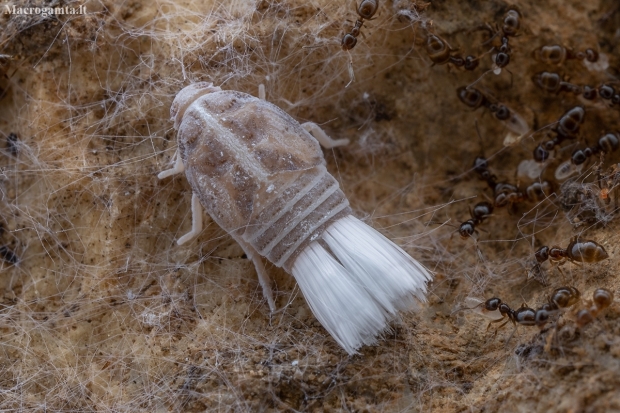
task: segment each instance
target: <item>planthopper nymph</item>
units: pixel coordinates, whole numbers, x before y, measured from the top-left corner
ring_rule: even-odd
[[[178,93],[171,107],[171,117],[178,132],[178,150],[174,167],[159,174],[160,179],[184,171],[192,189],[192,231],[179,239],[179,244],[189,241],[202,230],[202,208],[239,243],[255,265],[262,288],[271,310],[276,309],[262,257],[293,275],[315,316],[343,349],[353,355],[360,346],[376,343],[376,336],[389,329],[389,322],[397,317],[397,311],[411,309],[425,300],[426,284],[431,278],[427,270],[399,247],[375,230],[354,217],[348,201],[335,178],[329,173],[317,138],[325,147],[346,144],[347,140],[332,140],[314,123],[300,124],[280,108],[266,101],[238,91],[223,90],[210,83],[203,82],[189,85]]]

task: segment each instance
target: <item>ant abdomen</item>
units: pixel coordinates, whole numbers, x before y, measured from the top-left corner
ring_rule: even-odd
[[[570,242],[566,250],[566,257],[572,261],[590,263],[598,262],[608,258],[609,256],[605,249],[599,244],[592,240],[582,241],[577,239]]]
[[[357,10],[358,15],[362,18],[368,20],[372,18],[376,12],[378,8],[378,0],[363,0],[360,4]]]

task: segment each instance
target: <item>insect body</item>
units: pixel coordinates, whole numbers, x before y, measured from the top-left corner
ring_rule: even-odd
[[[486,218],[492,214],[493,210],[493,205],[487,202],[480,202],[474,206],[473,212],[472,210],[471,214],[471,218],[461,224],[458,231],[462,239],[466,239],[473,236],[473,234],[477,232],[476,230],[476,226],[483,222]]]
[[[548,159],[552,150],[559,144],[568,139],[574,139],[577,135],[582,124],[585,118],[585,111],[583,107],[579,106],[575,106],[567,111],[559,120],[556,129],[555,127],[556,136],[552,139],[546,141],[540,144],[534,149],[533,154],[534,160],[537,162],[543,162]]]
[[[600,137],[596,145],[582,149],[578,149],[574,151],[570,159],[564,162],[557,167],[555,174],[556,179],[561,180],[566,178],[575,173],[580,172],[587,159],[600,152],[609,153],[616,151],[620,146],[620,135],[612,133],[608,133]]]
[[[526,121],[519,114],[500,103],[495,103],[488,97],[478,89],[471,87],[461,87],[457,89],[457,94],[462,103],[474,110],[480,107],[485,107],[493,114],[495,118],[503,122],[507,128],[518,136],[524,135],[529,131],[529,127]]]
[[[433,34],[428,34],[426,39],[425,48],[428,55],[434,65],[452,64],[457,67],[462,67],[467,70],[472,71],[478,66],[479,62],[476,57],[469,55],[464,58],[457,54],[452,54],[453,51],[445,40],[438,36]]]
[[[344,35],[341,44],[342,48],[346,51],[351,50],[355,46],[362,27],[365,20],[370,20],[376,12],[379,6],[379,0],[362,0],[362,1],[357,9],[357,13],[359,17],[356,21],[355,26],[351,30],[351,32]]]
[[[555,44],[557,45],[545,45],[535,49],[532,55],[534,59],[545,64],[558,65],[562,65],[565,61],[570,59],[585,60],[592,63],[599,61],[599,53],[593,49],[589,48],[582,52],[575,52],[568,48]]]
[[[550,247],[544,246],[538,249],[535,253],[536,260],[539,264],[547,260],[550,260],[556,262],[560,262],[566,259],[572,262],[577,262],[592,263],[601,261],[608,258],[609,256],[604,247],[592,240],[581,240],[577,238],[574,238],[565,249],[556,246]]]
[[[480,304],[486,312],[494,312],[498,311],[502,317],[489,322],[487,329],[489,328],[492,323],[501,322],[504,318],[508,318],[503,324],[498,327],[499,328],[503,327],[506,323],[511,322],[515,325],[518,324],[529,326],[535,325],[536,314],[536,310],[523,305],[519,308],[515,310],[511,309],[508,304],[504,303],[500,298],[494,297]]]
[[[429,274],[421,265],[385,237],[352,216],[348,201],[337,182],[327,170],[319,144],[308,130],[332,146],[343,142],[333,141],[314,124],[301,125],[275,105],[241,92],[226,91],[205,82],[191,85],[179,92],[171,108],[171,115],[178,133],[178,153],[176,167],[160,174],[160,178],[184,171],[193,191],[192,208],[194,219],[192,231],[177,242],[184,243],[201,230],[200,214],[202,205],[213,219],[241,245],[249,258],[253,260],[271,310],[275,308],[261,256],[290,273],[295,277],[315,316],[340,345],[351,355],[362,345],[374,343],[376,335],[386,330],[388,322],[396,316],[397,311],[409,308],[418,300],[423,301]]]

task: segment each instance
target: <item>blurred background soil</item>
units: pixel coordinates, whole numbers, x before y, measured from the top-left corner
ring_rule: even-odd
[[[382,1],[374,19],[365,22],[357,45],[348,54],[340,48],[340,38],[352,28],[357,17],[355,1],[299,0],[219,1],[3,1],[0,5],[87,7],[84,16],[0,15],[0,244],[19,258],[0,260],[0,411],[277,411],[620,412],[620,306],[617,301],[585,328],[575,326],[575,312],[586,307],[594,289],[604,287],[620,296],[616,179],[598,181],[620,160],[617,152],[592,160],[572,180],[573,192],[552,181],[555,193],[542,201],[498,209],[479,226],[476,239],[461,240],[455,229],[470,216],[470,208],[493,195],[472,170],[474,158],[484,155],[498,180],[528,186],[515,172],[565,111],[581,103],[587,114],[577,140],[568,144],[542,174],[553,181],[553,170],[576,148],[594,144],[603,133],[620,131],[620,105],[587,104],[571,93],[548,94],[535,87],[531,76],[544,70],[557,72],[576,85],[617,84],[620,67],[620,7],[615,0],[561,1]],[[251,263],[227,233],[205,216],[205,230],[191,243],[177,247],[175,240],[190,228],[190,186],[182,176],[159,181],[156,174],[168,168],[177,145],[168,110],[177,91],[197,80],[256,95],[259,83],[266,85],[267,99],[300,120],[318,122],[333,138],[350,138],[349,146],[324,151],[329,168],[348,196],[356,215],[391,238],[435,273],[425,308],[407,315],[377,344],[349,358],[317,322],[291,276],[269,264],[280,311],[270,315]],[[523,303],[535,308],[546,302],[554,287],[577,286],[584,299],[543,328],[507,325],[495,332],[475,310],[464,310],[466,297],[499,297],[515,309]],[[543,245],[566,246],[575,235],[600,242],[611,258],[596,264],[564,264],[560,271],[545,264],[547,286],[527,276],[535,250]],[[520,113],[533,131],[512,147],[503,146],[507,127],[484,108],[473,111],[458,100],[456,89],[473,83],[488,96]],[[594,48],[609,57],[609,69],[592,72],[576,59],[555,67],[535,61],[531,52],[545,44],[558,44],[578,50]],[[519,36],[509,38],[512,62],[498,75],[491,73],[491,46],[501,39],[488,40],[511,8],[521,13]],[[480,66],[472,72],[450,65],[432,65],[424,46],[428,32],[442,37],[458,54],[480,56]],[[599,200],[600,190],[610,189],[608,203]],[[356,77],[350,85],[350,64]]]

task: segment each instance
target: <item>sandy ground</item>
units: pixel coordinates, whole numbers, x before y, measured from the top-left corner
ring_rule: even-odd
[[[582,330],[575,323],[575,311],[586,308],[595,288],[604,287],[620,296],[618,249],[620,226],[614,214],[617,179],[596,180],[620,160],[617,153],[590,160],[569,189],[553,179],[553,170],[576,148],[594,144],[603,133],[620,130],[619,106],[585,102],[570,93],[548,94],[535,87],[530,77],[544,70],[557,72],[574,85],[616,84],[620,68],[620,9],[614,0],[482,2],[446,0],[418,4],[404,0],[382,1],[374,20],[365,22],[356,47],[348,54],[340,49],[340,38],[355,24],[355,3],[309,0],[202,2],[194,0],[143,2],[139,1],[29,2],[33,6],[87,6],[84,15],[0,15],[0,243],[18,256],[18,264],[0,259],[0,411],[275,411],[620,412],[620,305],[616,302]],[[376,346],[362,348],[359,355],[349,357],[316,321],[291,275],[268,264],[274,284],[279,312],[270,315],[251,263],[232,239],[207,217],[200,237],[180,247],[174,241],[190,228],[190,188],[183,176],[159,181],[156,174],[169,167],[177,143],[169,116],[170,103],[181,88],[195,81],[210,81],[225,88],[256,94],[258,83],[266,84],[267,98],[300,121],[315,120],[334,138],[350,138],[350,146],[324,151],[330,172],[338,179],[357,216],[390,237],[435,273],[426,305],[420,312],[407,314]],[[531,183],[516,177],[517,164],[527,158],[566,110],[581,103],[587,111],[578,139],[567,143],[541,175],[552,182],[555,193],[543,200],[497,209],[481,226],[476,239],[461,240],[455,230],[475,204],[493,195],[471,169],[475,157],[484,155],[497,179],[525,187]],[[463,309],[466,297],[499,297],[512,307],[543,305],[555,287],[576,286],[584,298],[543,328],[507,325],[496,332],[477,311]],[[611,257],[597,264],[564,264],[560,271],[544,263],[548,286],[527,277],[534,251],[542,245],[567,246],[574,235],[600,242]],[[486,109],[470,110],[457,99],[457,88],[475,83],[494,102],[501,102],[521,114],[533,131],[512,147],[502,145],[507,128]],[[579,60],[553,66],[535,61],[531,52],[544,44],[561,44],[579,51],[591,46],[610,58],[607,71],[589,71]],[[521,12],[519,35],[509,39],[511,62],[500,75],[491,74],[491,49],[501,38],[489,39],[511,7]],[[449,65],[432,65],[424,46],[427,30],[445,39],[457,54],[480,56],[480,66],[472,72]],[[610,189],[609,202],[600,201],[601,189]],[[350,85],[349,67],[350,61],[356,78]]]

